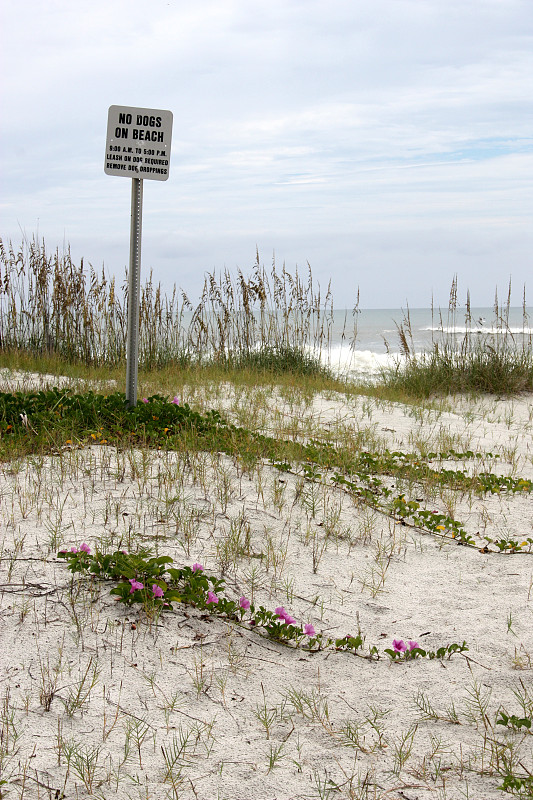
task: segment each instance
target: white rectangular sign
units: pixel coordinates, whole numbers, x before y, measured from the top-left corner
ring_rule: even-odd
[[[171,111],[119,106],[114,105],[109,108],[104,170],[106,174],[134,178],[166,181],[169,176],[169,171],[173,115]]]

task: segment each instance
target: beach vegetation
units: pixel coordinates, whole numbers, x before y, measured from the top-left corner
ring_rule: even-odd
[[[532,596],[531,455],[526,447],[533,417],[520,405],[440,399],[406,404],[407,390],[358,397],[354,388],[318,370],[276,364],[315,352],[293,334],[229,354],[212,331],[204,352],[218,357],[201,365],[183,358],[174,367],[147,344],[137,407],[129,408],[121,391],[123,364],[88,362],[70,333],[48,350],[15,301],[13,324],[35,337],[25,349],[6,348],[1,355],[10,368],[50,371],[54,387],[29,385],[36,376],[7,376],[0,397],[0,606],[3,640],[0,709],[0,797],[170,797],[191,800],[206,796],[238,797],[244,772],[253,792],[291,795],[370,799],[419,791],[437,796],[532,798],[530,604]],[[204,308],[223,310],[217,281],[210,282]],[[246,279],[222,290],[238,309],[235,291],[252,291]],[[15,297],[13,267],[3,299]],[[288,310],[295,278],[284,278]],[[272,283],[279,295],[278,310],[286,307],[280,282]],[[476,606],[477,593],[485,588],[484,607]],[[70,287],[74,307],[83,295]]]

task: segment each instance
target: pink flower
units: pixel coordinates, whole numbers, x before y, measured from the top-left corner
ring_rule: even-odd
[[[171,402],[172,404],[179,405],[180,403],[179,398],[176,396],[174,396],[173,400]]]
[[[76,547],[72,547],[70,552],[75,553],[79,552],[78,551]]]
[[[154,584],[152,587],[152,590],[154,597],[159,598],[163,597],[164,593],[164,592],[161,587],[157,586],[159,585]]]
[[[415,641],[413,641],[409,640],[408,642],[409,650],[412,650],[419,647],[418,643]]]
[[[80,552],[84,552],[88,554],[92,553],[90,548],[86,543],[82,543],[80,547]]]
[[[282,607],[278,607],[274,610],[276,615],[288,625],[292,625],[296,623],[296,620]]]
[[[148,399],[146,398],[142,398],[142,402],[144,403],[148,403]]]
[[[309,623],[308,623],[304,625],[304,634],[310,637],[314,637],[316,634],[316,632],[313,625]]]
[[[213,592],[209,591],[208,594],[207,598],[207,602],[208,604],[212,603],[217,604],[219,601],[218,597]]]
[[[406,652],[407,648],[403,640],[398,640],[394,639],[392,644],[393,650],[396,652],[401,653]]]
[[[251,604],[250,601],[243,596],[242,595],[239,599],[239,605],[243,610],[247,610],[249,609]]]
[[[192,569],[193,573],[199,571],[203,571],[203,565],[202,565],[199,563],[195,563],[192,565]]]
[[[144,585],[136,580],[137,579],[129,579],[129,581],[131,585],[130,594],[135,592],[136,590],[140,590],[144,588]]]

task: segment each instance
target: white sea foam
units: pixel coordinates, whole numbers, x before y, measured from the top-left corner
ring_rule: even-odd
[[[436,332],[448,335],[450,334],[463,335],[467,334],[472,335],[481,335],[500,336],[504,335],[523,336],[533,336],[533,328],[529,327],[511,327],[505,328],[498,326],[481,324],[477,327],[462,325],[442,325],[421,327],[420,331]]]
[[[322,353],[322,363],[330,368],[334,373],[354,379],[362,379],[375,380],[384,370],[396,368],[405,362],[405,356],[399,353],[377,353],[370,350],[354,350],[348,346],[337,345],[332,347],[329,352]]]

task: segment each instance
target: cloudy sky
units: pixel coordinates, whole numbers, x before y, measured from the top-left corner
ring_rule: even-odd
[[[428,307],[432,297],[445,306],[452,277],[457,273],[461,295],[469,287],[474,305],[491,304],[496,286],[504,291],[511,276],[518,306],[524,282],[533,292],[533,2],[526,0],[197,0],[3,0],[0,37],[1,67],[0,236],[15,241],[38,234],[51,249],[69,242],[73,254],[122,277],[128,260],[131,180],[103,172],[108,107],[119,105],[171,110],[175,116],[169,181],[144,181],[143,276],[151,269],[167,290],[175,283],[196,299],[206,270],[250,270],[258,247],[261,262],[304,268],[308,261],[323,288],[331,278],[336,307],[352,306],[359,286],[362,308]]]

